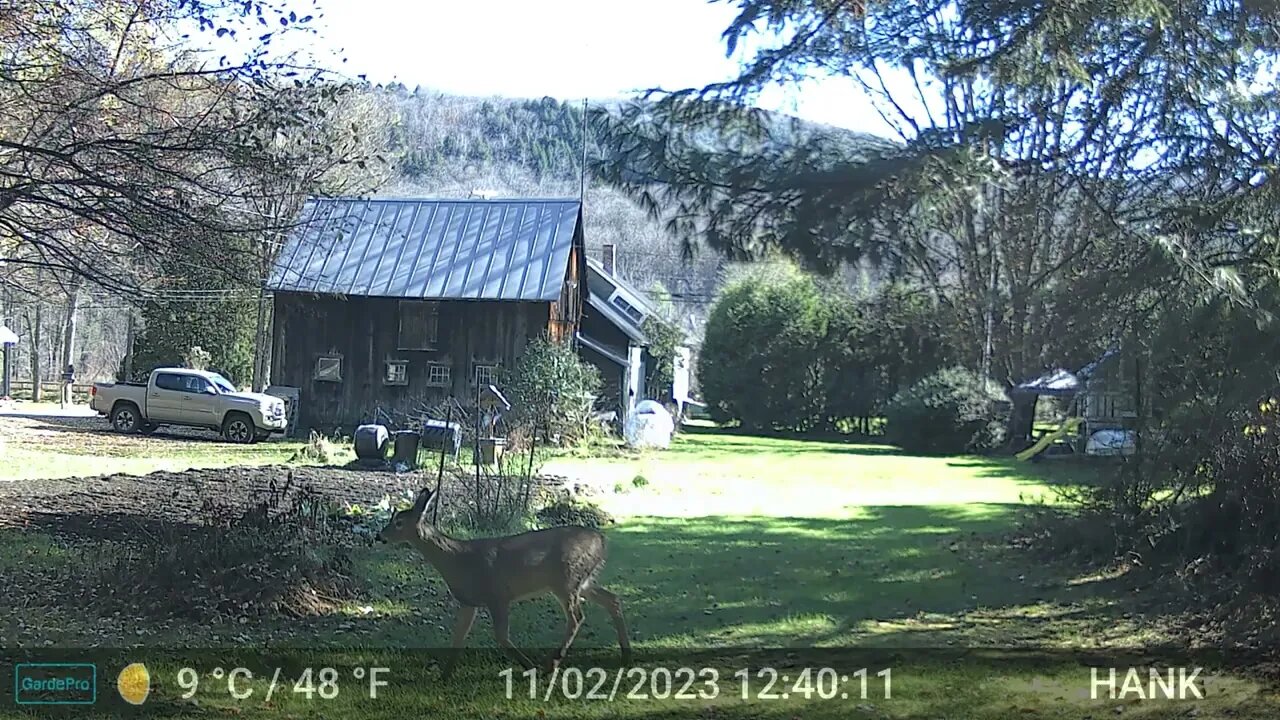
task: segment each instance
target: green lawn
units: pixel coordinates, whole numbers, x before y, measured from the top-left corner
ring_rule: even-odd
[[[343,667],[344,688],[337,699],[308,701],[289,692],[264,705],[265,679],[256,682],[257,700],[234,701],[206,674],[215,665],[226,665],[232,651],[186,651],[181,657],[207,670],[196,706],[177,699],[176,660],[152,659],[158,690],[148,705],[160,716],[568,718],[935,718],[1276,717],[1280,702],[1274,690],[1239,677],[1214,673],[1206,701],[1147,702],[1089,699],[1089,667],[1064,651],[1074,648],[1131,648],[1178,641],[1159,608],[1127,576],[1079,575],[1000,543],[1026,502],[1052,502],[1054,484],[1088,481],[1089,467],[967,458],[909,458],[884,447],[767,439],[709,433],[684,436],[670,451],[609,460],[558,459],[550,469],[604,489],[601,501],[620,521],[609,530],[611,560],[602,581],[623,596],[642,668],[715,665],[721,670],[720,698],[566,700],[563,687],[547,701],[508,696],[485,618],[477,622],[470,645],[490,649],[467,657],[457,677],[442,685],[428,651],[391,651],[446,646],[452,606],[437,575],[406,548],[370,547],[359,552],[358,569],[368,581],[367,608],[352,607],[347,616],[289,621],[256,619],[209,624],[118,618],[106,622],[66,609],[32,619],[56,645],[227,647],[271,647],[295,663]],[[743,701],[731,679],[734,668],[765,663],[758,648],[792,648],[790,657],[767,659],[797,677],[807,665],[836,665],[846,674],[858,669],[847,648],[875,650],[869,696],[821,700],[798,697]],[[513,616],[513,635],[520,646],[549,647],[560,638],[560,612],[546,600],[521,604]],[[613,632],[602,611],[592,607],[571,659],[616,668]],[[0,549],[0,570],[36,556],[53,563],[74,563],[73,553],[28,545]],[[375,701],[352,678],[353,668],[370,664],[391,667],[391,683]],[[956,655],[965,648],[1035,650],[1036,656]],[[892,667],[892,698],[885,699],[873,673]],[[40,639],[26,634],[24,646],[40,646]]]
[[[639,459],[558,459],[549,464],[548,471],[577,478],[605,489],[633,489],[637,475],[643,478],[644,492],[629,492],[603,498],[603,504],[613,513],[633,516],[678,517],[706,516],[855,518],[869,507],[898,506],[950,507],[965,512],[987,513],[995,506],[1054,499],[1050,484],[1077,480],[1081,469],[1050,464],[1032,466],[1004,459],[915,457],[902,455],[887,446],[808,442],[712,433],[694,433],[685,436],[669,451],[647,453]]]

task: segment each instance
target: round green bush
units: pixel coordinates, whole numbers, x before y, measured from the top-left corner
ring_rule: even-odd
[[[793,269],[771,269],[752,272],[726,286],[709,314],[698,366],[699,381],[712,418],[718,422],[739,422],[744,428],[755,430],[809,431],[821,422],[825,403],[822,387],[822,364],[817,352],[826,333],[829,302],[812,279]]]
[[[930,375],[895,396],[886,409],[886,440],[909,452],[929,454],[987,453],[1000,446],[1006,437],[1007,398],[996,384],[964,368],[949,368]]]

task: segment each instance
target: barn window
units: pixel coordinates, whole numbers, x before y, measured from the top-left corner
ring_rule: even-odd
[[[429,363],[427,367],[427,378],[426,383],[429,386],[442,387],[448,387],[451,383],[451,369],[449,365],[438,363]]]
[[[415,351],[433,350],[437,347],[439,324],[439,304],[435,302],[413,301],[400,301],[399,306],[399,321],[398,344],[400,350]]]
[[[318,357],[315,370],[315,379],[324,382],[333,382],[337,383],[342,382],[342,356],[338,355],[326,355]]]
[[[405,386],[409,384],[408,379],[408,361],[388,361],[385,365],[384,384],[391,386]]]
[[[472,376],[472,381],[474,385],[478,385],[482,387],[487,385],[496,384],[497,378],[497,365],[493,364],[475,364]]]

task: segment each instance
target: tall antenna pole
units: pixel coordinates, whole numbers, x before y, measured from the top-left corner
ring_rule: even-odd
[[[588,139],[588,100],[585,96],[582,102],[582,148],[580,172],[580,202],[585,203],[585,193],[587,169]]]

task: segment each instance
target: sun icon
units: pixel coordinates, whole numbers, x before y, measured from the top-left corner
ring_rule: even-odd
[[[133,705],[142,705],[146,700],[150,691],[150,674],[143,663],[132,663],[124,668],[119,674],[117,680],[117,690],[122,699]]]

